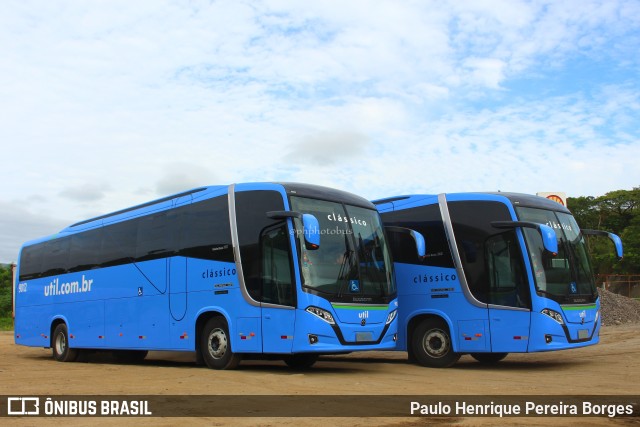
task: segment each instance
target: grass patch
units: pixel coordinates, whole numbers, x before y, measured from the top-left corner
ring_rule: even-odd
[[[11,317],[0,317],[0,331],[10,331],[14,329],[14,325],[13,320]]]

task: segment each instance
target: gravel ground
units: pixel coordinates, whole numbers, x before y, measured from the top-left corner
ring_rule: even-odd
[[[599,288],[598,290],[600,297],[601,307],[602,325],[606,326],[619,325],[629,323],[635,323],[640,322],[640,302],[633,299],[604,290]]]

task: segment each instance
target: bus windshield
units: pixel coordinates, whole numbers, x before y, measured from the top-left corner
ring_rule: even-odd
[[[537,231],[530,229],[523,229],[534,271],[536,289],[541,295],[562,303],[575,303],[594,302],[597,298],[597,293],[585,241],[573,216],[565,213],[526,207],[517,207],[517,212],[520,220],[546,224],[555,230],[558,240],[558,252],[556,256],[544,250],[541,237]]]
[[[347,302],[387,302],[395,296],[396,290],[392,272],[392,266],[381,223],[377,211],[360,207],[322,200],[299,197],[291,197],[292,210],[303,213],[313,214],[319,220],[321,241],[319,249],[308,250],[305,246],[301,220],[295,219],[299,245],[303,287],[307,292],[316,293],[332,301]]]

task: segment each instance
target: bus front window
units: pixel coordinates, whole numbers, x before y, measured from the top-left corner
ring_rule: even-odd
[[[558,252],[556,256],[544,250],[541,237],[537,231],[530,229],[523,229],[535,277],[536,289],[539,293],[558,302],[563,303],[594,302],[598,298],[584,238],[580,232],[579,228],[572,215],[565,213],[526,207],[520,207],[516,209],[520,220],[545,224],[553,228],[558,238]]]
[[[302,232],[297,232],[300,252],[300,264],[303,281],[303,287],[306,291],[319,294],[332,301],[349,302],[386,302],[395,296],[395,284],[393,280],[391,262],[378,213],[374,210],[322,200],[299,197],[291,197],[292,210],[299,212],[313,214],[319,220],[321,241],[319,249],[308,251],[305,247]],[[296,219],[296,230],[302,230],[301,222]]]

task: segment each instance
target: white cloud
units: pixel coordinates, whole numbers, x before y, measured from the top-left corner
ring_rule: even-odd
[[[45,224],[50,217],[72,222],[200,185],[263,180],[296,180],[328,185],[374,197],[414,191],[429,192],[496,189],[531,192],[554,187],[573,195],[600,194],[610,190],[637,186],[640,110],[637,47],[640,41],[640,6],[636,0],[574,1],[368,2],[222,1],[169,2],[131,1],[87,2],[69,0],[52,3],[12,1],[3,4],[0,16],[0,141],[9,159],[0,171],[5,187],[0,201],[24,209],[24,217]],[[576,60],[599,71],[584,72],[579,83],[567,77]]]
[[[109,184],[91,183],[85,183],[83,184],[66,188],[59,193],[59,196],[68,199],[79,202],[93,202],[101,199],[105,197],[105,191],[109,190]]]

